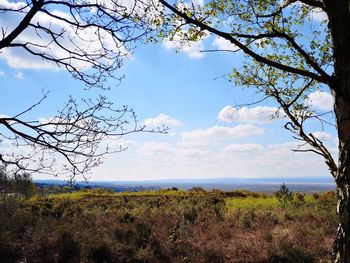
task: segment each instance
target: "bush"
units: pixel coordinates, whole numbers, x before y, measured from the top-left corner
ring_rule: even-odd
[[[295,195],[296,200],[299,202],[305,202],[305,194],[297,193]]]
[[[197,187],[193,187],[188,191],[192,192],[201,193],[205,193],[206,191],[204,188],[196,186]]]
[[[320,201],[332,201],[336,200],[336,193],[333,191],[328,191],[326,192],[322,195],[320,199],[322,200]]]
[[[337,200],[336,193],[333,191],[329,191],[320,196],[319,200],[322,206],[326,207],[330,207],[334,206],[337,202]]]
[[[75,241],[72,234],[68,232],[63,232],[57,242],[58,244],[59,258],[59,262],[78,262],[80,257],[81,249],[79,242]]]
[[[298,207],[299,206],[303,205],[304,203],[305,205],[305,194],[299,193],[295,193],[294,196],[293,204]]]
[[[203,262],[214,263],[222,263],[226,262],[225,257],[221,252],[216,250],[210,249],[206,251],[205,251],[204,255],[205,261]]]
[[[196,208],[197,207],[187,207],[186,209],[185,207],[183,214],[183,218],[185,222],[194,223],[198,217],[198,212]]]
[[[312,195],[315,200],[319,199],[320,195],[318,193],[314,192]]]
[[[112,262],[112,254],[110,249],[108,245],[106,244],[100,244],[99,246],[91,248],[88,257],[92,262],[97,263],[108,263]]]
[[[282,250],[285,257],[288,261],[286,262],[297,263],[314,263],[315,261],[314,257],[311,255],[300,249],[292,245],[294,244],[284,243],[282,246]]]
[[[12,248],[8,239],[3,237],[0,237],[0,258],[2,263],[11,263],[16,262],[20,259],[18,253]]]
[[[255,210],[247,210],[249,211],[244,211],[244,212],[240,214],[239,221],[241,226],[247,229],[249,229],[253,227],[254,225],[256,215],[254,211]]]

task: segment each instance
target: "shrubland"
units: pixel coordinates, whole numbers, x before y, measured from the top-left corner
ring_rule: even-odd
[[[293,199],[286,204],[279,202],[276,196],[240,190],[225,192],[219,190],[207,191],[195,189],[187,191],[175,189],[152,191],[116,193],[103,189],[87,189],[68,193],[39,195],[28,198],[5,195],[1,195],[0,208],[0,262],[262,262],[329,262],[331,258],[332,241],[336,231],[336,198],[334,192],[318,193],[313,195],[293,194]]]

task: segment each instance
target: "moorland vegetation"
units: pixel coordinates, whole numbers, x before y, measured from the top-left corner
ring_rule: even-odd
[[[66,187],[62,193],[44,194],[41,189],[32,192],[32,196],[8,194],[2,191],[0,201],[0,262],[173,262],[307,262],[330,262],[333,238],[336,232],[336,197],[334,192],[307,194],[295,193],[286,201],[281,202],[279,196],[240,190],[224,192],[219,190],[206,191],[198,186],[188,191],[180,190],[176,188],[156,191],[127,192],[117,193],[104,189],[85,189],[77,191],[69,191]]]

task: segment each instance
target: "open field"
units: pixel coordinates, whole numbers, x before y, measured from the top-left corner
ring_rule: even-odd
[[[285,208],[274,196],[245,191],[235,191],[229,192],[215,191],[205,192],[200,189],[196,191],[166,190],[123,193],[114,193],[100,189],[96,189],[31,198],[26,200],[20,200],[9,197],[1,197],[0,246],[0,262],[262,262],[329,262],[331,258],[330,253],[336,225],[336,200],[333,192],[316,195],[295,195],[293,200]]]

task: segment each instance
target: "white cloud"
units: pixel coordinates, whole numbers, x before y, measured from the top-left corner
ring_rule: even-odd
[[[165,141],[152,141],[140,142],[129,140],[117,140],[108,144],[112,146],[131,146],[128,150],[122,153],[109,157],[101,167],[93,171],[93,180],[116,180],[134,180],[180,178],[248,177],[264,177],[269,178],[274,177],[323,176],[327,174],[327,169],[322,158],[312,153],[296,153],[290,150],[298,148],[298,141],[266,145],[249,142],[245,143],[233,143],[227,139],[239,139],[252,133],[243,130],[253,131],[257,128],[252,125],[240,125],[232,128],[215,126],[210,128],[188,131],[172,138],[171,142]],[[314,134],[331,140],[332,136],[326,133],[320,132]],[[261,129],[254,132],[259,134],[265,131]],[[336,155],[332,147],[330,151]]]
[[[229,41],[221,37],[216,37],[213,42],[213,46],[216,47],[218,47],[218,49],[223,50],[237,51],[240,50],[237,46],[233,44]]]
[[[311,106],[315,108],[320,110],[329,111],[333,110],[333,100],[332,95],[327,92],[320,91],[316,91],[314,92],[309,94],[309,95],[306,101],[306,104]]]
[[[30,55],[25,51],[19,48],[15,48],[13,49],[4,49],[2,53],[0,54],[0,58],[4,59],[10,67],[18,69],[58,69],[57,67],[50,63],[44,61],[38,57],[37,57]]]
[[[6,1],[8,0],[0,0],[0,6],[1,6],[7,9],[18,10],[23,8],[27,6],[28,5],[24,2],[17,2],[17,3]]]
[[[22,80],[24,79],[24,74],[22,72],[18,72],[14,75],[15,77],[16,78]]]
[[[127,149],[129,150],[133,150],[137,149],[140,145],[140,144],[133,140],[119,139],[121,138],[116,139],[110,138],[107,140],[103,141],[103,145],[101,145],[101,149],[103,147],[107,147],[108,145],[108,149],[111,151],[118,151]]]
[[[282,115],[276,107],[260,106],[254,107],[252,108],[244,107],[237,109],[231,106],[226,106],[218,113],[218,119],[225,122],[232,122],[255,123],[261,123],[259,124],[271,122],[275,118],[279,117]]]
[[[212,157],[215,153],[211,150],[207,149],[189,148],[184,148],[180,147],[176,149],[175,156],[180,160],[184,160],[191,161],[198,160],[198,158],[203,159]]]
[[[328,17],[326,13],[320,8],[313,8],[308,15],[311,20],[319,22],[327,21],[328,19]],[[280,0],[279,3],[280,6],[284,6],[284,5],[288,4],[289,9],[290,8],[294,6],[301,8],[304,6],[308,8],[310,7],[300,1],[293,1],[292,3],[288,0]]]
[[[210,128],[206,129],[199,129],[185,132],[181,133],[182,139],[185,141],[191,141],[189,142],[198,141],[219,141],[231,139],[235,139],[257,135],[265,134],[265,130],[257,127],[253,125],[237,125],[239,126],[232,127],[214,126]]]
[[[159,127],[164,125],[165,126],[174,127],[182,125],[180,124],[182,123],[178,120],[174,119],[167,115],[163,113],[160,113],[154,118],[145,119],[144,121],[144,125],[147,127]]]
[[[296,142],[284,142],[286,143],[271,144],[267,146],[268,153],[270,154],[274,154],[278,155],[284,153],[291,153],[292,151],[292,149],[296,149],[298,147],[298,143]]]
[[[323,142],[327,142],[330,143],[337,144],[338,140],[338,139],[329,133],[322,131],[317,131],[319,132],[314,132],[313,135],[318,139]]]
[[[2,77],[6,75],[5,72],[4,72],[0,70],[0,77]]]
[[[162,156],[169,154],[174,150],[172,146],[170,144],[161,142],[159,142],[149,141],[144,143],[137,149],[137,153],[141,156],[145,157]]]
[[[180,40],[175,36],[173,40],[166,40],[162,43],[166,49],[177,49],[182,51],[187,54],[190,58],[199,59],[201,59],[204,55],[205,54],[200,51],[204,49],[203,39],[197,42],[193,42],[182,44]]]
[[[171,40],[166,38],[163,42],[163,46],[167,49],[175,49],[179,51],[181,51],[185,53],[191,58],[198,59],[202,59],[200,58],[204,57],[204,53],[200,51],[206,50],[205,49],[204,43],[203,41],[211,35],[208,31],[204,31],[204,35],[199,41],[195,42],[183,40],[179,35],[180,34],[175,34]]]
[[[204,148],[184,148],[178,145],[156,142],[147,142],[140,145],[136,152],[128,151],[110,160],[99,169],[94,171],[96,178],[100,179],[103,175],[106,179],[133,180],[183,178],[248,177],[266,178],[277,177],[289,177],[322,176],[327,175],[327,169],[322,158],[315,154],[311,153],[296,153],[290,150],[297,147],[297,143],[293,142],[289,142],[278,144],[272,144],[264,147],[261,145],[252,143],[227,145],[223,144],[216,146],[212,144]],[[104,169],[101,173],[101,168]]]
[[[0,118],[9,118],[9,116],[4,114],[0,114]]]
[[[260,152],[263,148],[263,146],[259,144],[247,143],[245,144],[232,144],[227,146],[222,149],[223,154],[240,153],[255,153]]]
[[[96,29],[91,27],[83,29],[78,29],[60,20],[51,17],[45,13],[39,12],[32,20],[33,24],[39,24],[44,27],[50,28],[54,32],[62,36],[56,39],[63,46],[68,49],[79,54],[88,53],[92,56],[96,55],[100,55],[103,48],[117,52],[122,56],[130,56],[122,44],[114,41],[109,32],[100,30],[97,35]],[[67,62],[81,70],[90,68],[91,64],[85,61],[80,60],[80,58],[76,59],[70,57],[67,51],[63,49],[53,41],[49,34],[47,34],[42,31],[37,31],[29,27],[16,38],[16,43],[32,43],[33,45],[29,46],[34,52],[43,53],[47,56],[55,58],[66,58]],[[4,59],[11,67],[19,69],[58,69],[57,64],[43,60],[39,57],[32,55],[21,48],[5,48],[0,55],[0,58]],[[16,10],[20,7],[24,7],[23,13],[13,12],[6,12],[0,18],[0,23],[5,31],[3,32],[6,37],[18,24],[29,9],[24,2],[12,3],[6,0],[0,0],[0,7],[5,7]],[[51,9],[50,13],[57,15],[71,21],[78,18],[64,12]],[[102,58],[98,60],[105,63],[112,63],[107,54]]]
[[[199,59],[203,57],[204,55],[204,54],[200,52],[204,49],[204,45],[202,39],[201,41],[189,44],[183,47],[182,48],[182,49],[190,58]]]
[[[203,6],[204,4],[204,0],[192,0],[191,2],[195,5]]]
[[[312,9],[312,10],[309,15],[312,20],[320,22],[328,21],[328,17],[326,13],[320,8],[316,8]]]

